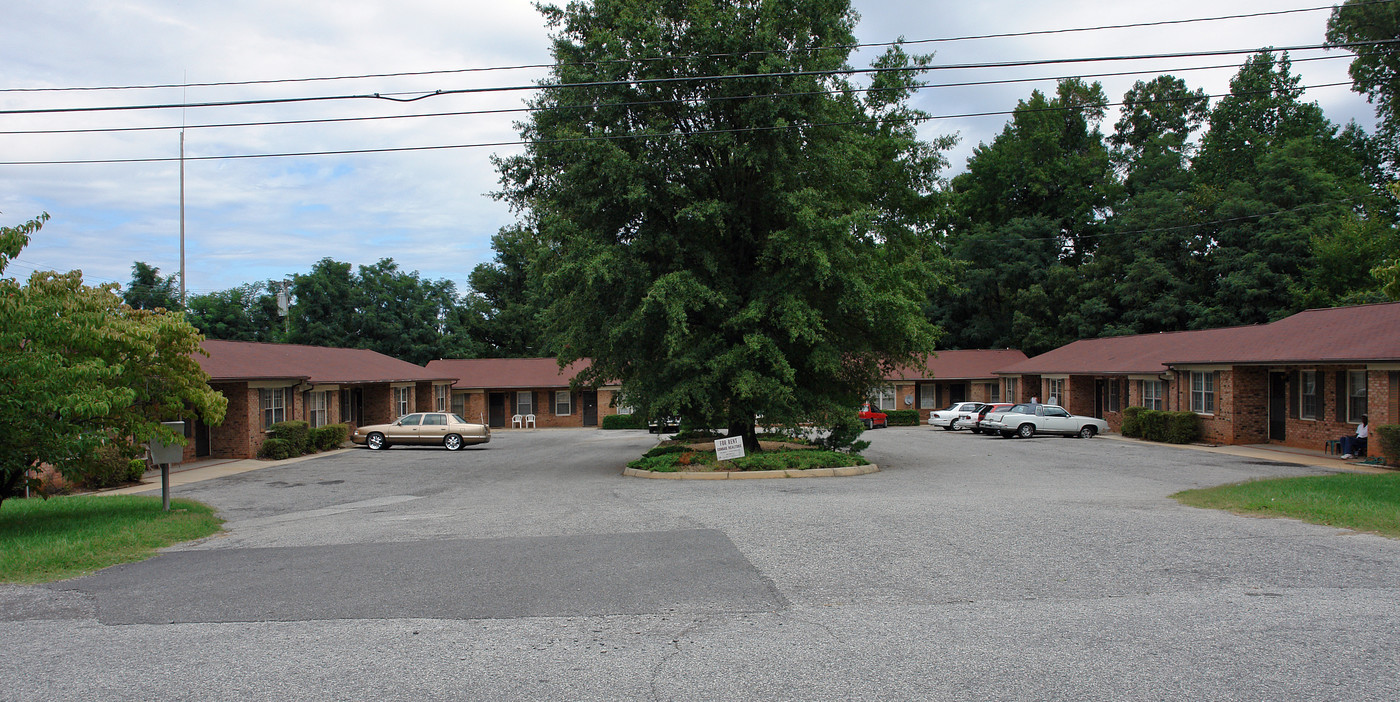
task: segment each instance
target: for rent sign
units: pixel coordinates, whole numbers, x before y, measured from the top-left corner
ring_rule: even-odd
[[[718,460],[722,461],[743,458],[745,455],[742,436],[738,436],[715,440],[715,447]]]

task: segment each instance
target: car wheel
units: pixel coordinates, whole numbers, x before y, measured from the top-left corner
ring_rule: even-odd
[[[461,437],[455,434],[450,434],[444,438],[444,447],[450,451],[456,451],[462,448],[464,444]]]
[[[945,431],[951,431],[955,429],[954,425],[954,421],[949,421],[949,423],[943,427]]]
[[[873,430],[873,420],[867,419],[861,421],[867,430]]]
[[[1021,438],[1031,438],[1035,432],[1035,426],[1030,423],[1023,423],[1017,430],[1016,435]]]
[[[889,426],[887,417],[886,419],[882,420],[881,427],[882,428],[888,428]]]
[[[378,432],[371,432],[366,439],[366,444],[369,449],[374,450],[380,450],[388,447],[388,445],[383,434]]]
[[[1078,433],[1078,437],[1085,439],[1091,438],[1095,436],[1096,432],[1095,428],[1093,426],[1085,425]]]

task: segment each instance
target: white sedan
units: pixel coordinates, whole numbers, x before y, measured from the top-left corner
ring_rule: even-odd
[[[929,414],[929,425],[938,426],[950,431],[959,428],[956,423],[974,416],[979,412],[984,403],[977,402],[961,402],[941,410],[935,410]]]
[[[1109,430],[1106,421],[1097,418],[1073,415],[1060,406],[1040,404],[1034,405],[1020,404],[999,415],[990,414],[983,421],[983,426],[991,431],[996,431],[1005,437],[1029,438],[1038,433],[1051,434],[1089,438]]]

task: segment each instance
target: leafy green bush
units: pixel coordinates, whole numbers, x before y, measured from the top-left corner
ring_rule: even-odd
[[[275,460],[282,460],[302,454],[293,452],[293,448],[287,440],[275,437],[270,437],[264,441],[258,451],[258,457],[261,458]]]
[[[912,409],[906,410],[893,410],[886,412],[889,426],[920,426],[920,415],[918,410]]]
[[[1375,428],[1374,433],[1378,440],[1379,453],[1384,456],[1389,465],[1400,465],[1400,425],[1382,425]]]
[[[347,440],[349,433],[348,426],[344,424],[332,424],[310,429],[310,442],[315,451],[326,451],[336,449]]]
[[[1181,444],[1191,443],[1198,440],[1202,434],[1202,428],[1200,416],[1193,412],[1172,412],[1167,414],[1166,440],[1168,443]]]
[[[603,416],[601,429],[608,430],[645,429],[647,425],[644,416],[637,414],[632,414],[628,415],[615,415]]]
[[[797,469],[828,468],[863,465],[869,462],[857,454],[851,454],[820,450],[795,450],[793,451],[767,452],[749,455],[729,462],[735,470],[749,471]]]
[[[869,447],[870,442],[858,440],[860,435],[865,431],[865,427],[854,412],[839,414],[834,419],[827,435],[817,443],[825,450],[858,453]]]
[[[1136,438],[1141,437],[1141,425],[1140,414],[1146,410],[1146,408],[1137,406],[1129,406],[1122,409],[1122,423],[1120,429],[1121,436]]]
[[[292,457],[302,455],[311,452],[310,435],[310,427],[306,421],[292,420],[273,424],[269,429],[270,439],[278,439],[287,443]]]
[[[134,459],[125,454],[121,448],[115,445],[109,444],[97,448],[93,453],[76,461],[68,475],[78,486],[88,489],[102,489],[139,481],[146,471],[146,462],[142,459]]]

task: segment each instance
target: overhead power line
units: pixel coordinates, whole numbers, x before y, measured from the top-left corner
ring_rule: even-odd
[[[1332,49],[1327,43],[1295,46],[1128,55],[1022,60],[995,62],[894,67],[848,68],[826,70],[675,77],[629,80],[595,81],[560,84],[504,86],[439,90],[424,93],[411,98],[398,98],[383,94],[297,97],[215,102],[0,110],[0,115],[69,113],[240,106],[322,101],[374,99],[410,102],[437,96],[606,87],[623,85],[634,86],[671,84],[701,81],[719,81],[908,72],[1019,67],[1046,65],[1183,58],[1250,54],[1265,50],[1282,52]],[[1351,44],[1350,47],[1400,45],[1400,38]]]
[[[905,122],[921,123],[926,121],[1016,114],[1017,109],[947,115],[882,118],[823,123],[803,123],[780,126],[764,126],[694,131],[686,133],[629,134],[526,141],[510,141],[457,144],[314,151],[202,156],[183,156],[184,161],[242,160],[269,158],[367,154],[507,147],[537,144],[570,143],[643,139],[685,138],[706,135],[761,132]],[[41,161],[0,161],[0,166],[113,164],[179,162],[182,156],[115,159],[88,159]],[[1352,85],[1349,81],[1297,87],[1299,92],[1311,89]],[[1035,109],[1030,111],[1062,111],[1080,108],[1072,107]],[[1102,107],[1120,106],[1125,103],[1105,102]],[[1205,96],[1209,98],[1221,98],[1230,94]]]
[[[559,109],[587,109],[595,106],[586,104],[544,108],[520,107],[424,113],[302,119],[194,124],[177,124],[122,127],[107,127],[0,131],[0,135],[36,135],[187,130],[338,123],[423,118],[530,113]],[[940,83],[915,86],[917,90],[998,85],[1057,81],[1076,78],[1089,79],[1154,74],[1172,74],[1199,71],[1240,68],[1238,63],[1083,74]],[[828,90],[791,93],[772,93],[759,96],[724,96],[710,99],[716,101],[746,99],[753,97],[785,97],[836,94],[842,90]],[[1337,54],[1293,59],[1292,63],[1341,60],[1350,60],[1350,56]],[[629,107],[679,103],[685,100],[652,100],[620,103],[609,105]],[[878,92],[871,89],[859,89],[854,92]],[[905,90],[904,86],[881,90]]]
[[[1087,27],[1024,31],[900,41],[747,52],[648,57],[639,59],[621,59],[590,64],[650,62],[780,54],[887,47],[899,44],[916,45],[1101,31],[1235,20],[1333,10],[1332,5],[1205,17],[1093,26]],[[410,77],[553,68],[556,63],[501,66],[293,78],[189,83],[106,86],[29,88],[3,88],[0,92],[67,92],[219,87]],[[1355,5],[1388,4],[1397,0],[1369,0]]]

